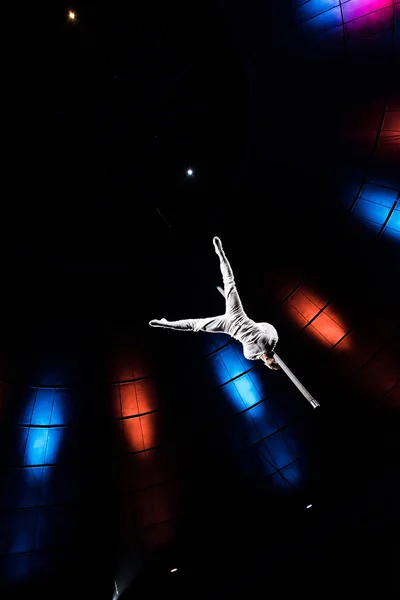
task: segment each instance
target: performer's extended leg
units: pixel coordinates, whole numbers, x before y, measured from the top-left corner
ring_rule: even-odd
[[[214,237],[213,240],[215,250],[220,260],[220,267],[224,285],[224,293],[226,305],[226,315],[229,320],[237,322],[237,320],[246,316],[240,298],[238,294],[232,269],[223,249],[221,241],[218,237]]]
[[[236,328],[241,318],[246,317],[240,300],[237,292],[232,269],[226,257],[219,238],[214,237],[213,241],[216,252],[220,259],[220,266],[224,284],[224,291],[226,303],[226,310],[225,314],[214,317],[194,319],[185,319],[174,321],[169,321],[164,318],[157,320],[156,318],[148,323],[153,327],[157,327],[168,328],[183,331],[201,331],[230,334],[233,326]]]

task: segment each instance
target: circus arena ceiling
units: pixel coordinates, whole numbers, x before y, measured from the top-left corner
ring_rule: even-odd
[[[249,0],[157,3],[90,2],[54,3],[27,15],[18,7],[9,23],[13,46],[6,54],[5,86],[8,97],[5,182],[2,217],[2,333],[0,343],[0,579],[6,597],[75,598],[155,598],[167,592],[179,598],[257,597],[261,593],[324,595],[344,592],[392,597],[398,565],[398,507],[400,503],[400,64],[400,3],[393,0]],[[222,282],[212,240],[216,234],[223,241],[246,313],[254,320],[272,322],[280,334],[276,351],[321,406],[314,409],[285,373],[244,358],[240,343],[223,334],[185,333],[148,327],[149,319],[203,317],[223,313],[225,303],[217,288]]]

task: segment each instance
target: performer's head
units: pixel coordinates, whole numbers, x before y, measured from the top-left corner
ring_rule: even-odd
[[[263,353],[260,358],[267,367],[273,370],[279,370],[280,368],[279,364],[276,361],[273,355],[268,355],[267,353]]]
[[[264,334],[260,338],[258,341],[259,344],[263,350],[263,352],[260,357],[261,359],[267,367],[273,370],[277,370],[281,368],[274,358],[274,353],[278,340],[278,335],[276,329],[271,324],[267,323],[263,323]]]

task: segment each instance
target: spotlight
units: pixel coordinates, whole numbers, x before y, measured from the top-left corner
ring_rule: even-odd
[[[69,11],[68,16],[69,19],[71,20],[75,20],[76,16],[76,15],[73,11]]]
[[[309,504],[309,506],[308,504],[306,508],[308,509],[312,507],[312,504]]]
[[[170,571],[171,573],[177,571],[177,568],[174,568],[170,569]]]
[[[188,176],[192,176],[193,174],[193,170],[191,169],[187,169],[187,174]]]

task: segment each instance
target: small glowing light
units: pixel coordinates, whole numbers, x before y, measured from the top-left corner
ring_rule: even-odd
[[[312,507],[312,504],[309,504],[309,506],[308,504],[306,508],[308,509]]]
[[[177,568],[174,568],[170,569],[170,571],[171,573],[177,571]]]
[[[69,19],[74,20],[76,17],[75,13],[73,11],[69,11],[68,15]]]
[[[193,175],[193,171],[192,169],[188,169],[187,172],[188,175],[191,176]]]

